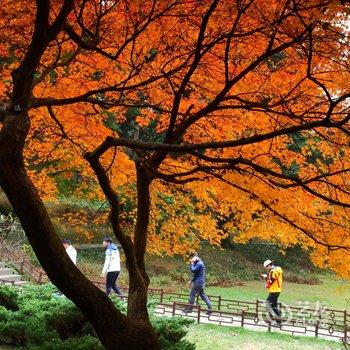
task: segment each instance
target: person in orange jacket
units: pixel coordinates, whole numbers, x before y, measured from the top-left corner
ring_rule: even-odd
[[[266,260],[263,264],[267,271],[267,274],[260,274],[266,280],[265,287],[268,289],[269,293],[267,300],[267,307],[271,318],[275,320],[279,326],[281,323],[281,312],[278,305],[278,298],[282,290],[283,275],[283,271],[281,267],[275,266],[271,260]]]

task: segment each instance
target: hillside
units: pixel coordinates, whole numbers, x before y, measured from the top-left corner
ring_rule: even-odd
[[[262,262],[267,258],[275,260],[277,264],[281,265],[285,271],[285,280],[292,282],[306,284],[318,284],[322,282],[319,277],[322,271],[315,267],[310,260],[306,252],[297,247],[293,248],[288,248],[284,255],[277,246],[268,244],[254,244],[252,245],[234,244],[229,248],[222,248],[203,245],[199,253],[206,265],[207,271],[207,284],[211,286],[230,286],[239,285],[247,281],[259,280],[259,272],[263,272]],[[165,286],[169,289],[177,289],[179,285],[186,283],[190,278],[187,261],[183,257],[177,256],[159,256],[149,255],[146,260],[147,269],[151,280],[151,285],[155,287],[160,286]],[[104,253],[102,249],[100,250],[83,250],[79,252],[78,263],[81,269],[87,274],[91,276],[98,276],[104,259]],[[125,268],[120,277],[120,284],[127,284],[127,276]]]

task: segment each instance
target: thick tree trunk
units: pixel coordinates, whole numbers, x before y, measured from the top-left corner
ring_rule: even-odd
[[[134,237],[134,256],[137,273],[129,273],[129,291],[128,316],[137,319],[142,319],[148,322],[149,317],[147,307],[147,298],[148,294],[149,278],[146,272],[145,265],[145,256],[149,223],[150,203],[150,195],[149,191],[150,181],[146,172],[140,164],[136,162],[137,178],[137,218]]]
[[[128,306],[127,315],[133,319],[143,320],[145,323],[149,323],[149,318],[147,306],[148,290],[148,283],[143,280],[142,276],[138,275],[137,277],[133,276],[130,276],[129,281],[129,287]]]
[[[34,186],[27,175],[22,160],[15,156],[10,159],[0,151],[0,185],[10,201],[16,214],[19,218],[30,243],[41,264],[52,282],[70,299],[75,303],[91,323],[103,345],[108,349],[133,349],[137,350],[158,349],[157,337],[151,326],[143,320],[133,320],[119,312],[114,306],[107,296],[90,282],[69,259],[53,227],[46,210]]]

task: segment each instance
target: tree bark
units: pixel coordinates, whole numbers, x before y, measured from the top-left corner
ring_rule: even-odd
[[[137,350],[158,349],[157,336],[149,323],[139,320],[133,320],[119,312],[107,296],[89,281],[69,259],[54,229],[47,212],[34,186],[26,173],[23,161],[18,157],[10,158],[0,151],[0,185],[10,201],[16,214],[19,218],[30,243],[41,264],[52,282],[71,300],[75,303],[91,323],[103,345],[108,349],[133,349]]]
[[[137,218],[135,227],[134,242],[134,251],[135,261],[137,268],[137,274],[129,274],[129,291],[128,314],[132,318],[142,319],[148,321],[149,318],[147,306],[147,301],[149,281],[145,266],[145,256],[149,223],[150,203],[150,195],[149,191],[150,181],[146,172],[140,163],[136,163],[137,179]]]
[[[120,206],[118,195],[112,186],[105,170],[99,160],[100,156],[99,147],[95,151],[85,154],[85,158],[89,163],[96,175],[101,188],[109,202],[111,209],[109,217],[114,234],[123,248],[125,254],[127,267],[129,274],[129,290],[127,314],[132,319],[151,327],[148,314],[147,303],[149,280],[145,267],[144,257],[146,249],[147,236],[149,219],[150,203],[149,187],[150,183],[149,177],[140,164],[136,164],[137,174],[137,196],[138,200],[137,207],[137,220],[135,228],[134,242],[132,242],[130,236],[124,233],[121,227],[119,218]]]

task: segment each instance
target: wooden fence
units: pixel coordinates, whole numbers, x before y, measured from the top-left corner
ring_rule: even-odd
[[[44,283],[50,281],[44,271],[34,266],[28,259],[25,255],[18,252],[18,251],[14,252],[9,248],[3,244],[1,244],[0,249],[0,261],[6,261],[13,265],[17,269],[20,274],[25,276],[32,281],[39,284]]]
[[[15,286],[16,282],[17,281],[11,281],[4,279],[0,279],[0,285],[10,285]]]

